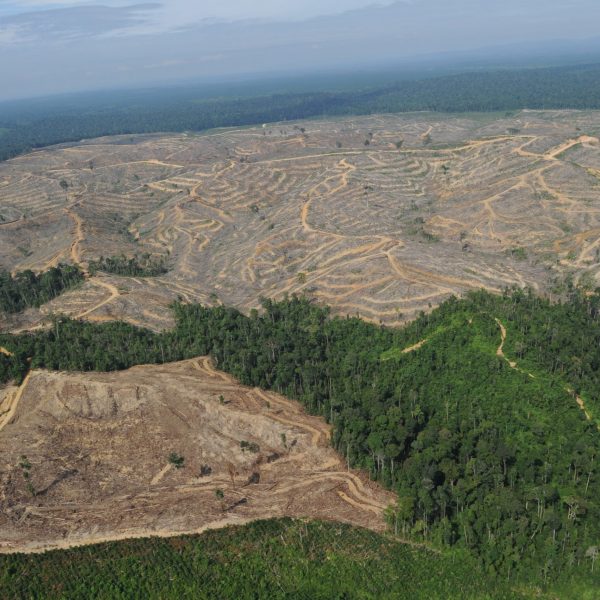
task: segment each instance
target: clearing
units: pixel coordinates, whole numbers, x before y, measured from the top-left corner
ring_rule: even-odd
[[[308,517],[340,521],[380,531],[385,530],[383,511],[395,498],[361,474],[347,469],[345,463],[329,445],[330,428],[322,419],[307,415],[298,404],[276,394],[242,386],[229,376],[214,370],[208,357],[162,366],[144,366],[117,373],[68,374],[33,370],[19,388],[5,390],[0,421],[0,552],[37,551],[132,537],[178,535],[257,519],[283,516]],[[173,452],[184,459],[179,468],[169,457]]]
[[[600,112],[554,111],[524,111],[511,117],[488,119],[431,114],[389,115],[302,122],[303,131],[292,123],[228,130],[192,136],[181,134],[104,138],[39,151],[0,164],[0,268],[44,270],[62,260],[80,264],[85,271],[89,260],[105,256],[146,252],[167,257],[172,270],[157,278],[98,276],[44,307],[5,320],[3,330],[20,330],[39,326],[51,311],[102,321],[120,318],[158,330],[173,324],[167,306],[175,298],[212,304],[217,300],[245,311],[257,306],[260,296],[279,298],[286,293],[304,293],[332,306],[338,314],[357,314],[369,321],[401,324],[451,295],[474,289],[498,290],[514,285],[549,291],[569,273],[597,286],[600,273],[600,210],[597,199],[600,182],[600,144],[592,132],[600,130]]]

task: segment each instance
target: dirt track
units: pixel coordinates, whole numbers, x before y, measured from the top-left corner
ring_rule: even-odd
[[[7,407],[0,420],[0,552],[33,551],[146,535],[176,535],[261,518],[289,515],[338,520],[383,531],[383,512],[394,497],[352,470],[348,471],[342,459],[329,447],[330,429],[322,420],[306,415],[298,404],[275,394],[245,387],[213,368],[208,358],[167,365],[139,367],[113,374],[70,374],[33,371],[20,388],[9,392],[2,405]],[[173,451],[185,457],[183,469],[175,468],[167,459]],[[31,466],[29,480],[23,476],[23,455]],[[225,491],[223,504],[215,495],[217,489]],[[240,443],[257,444],[250,450],[243,449]]]
[[[511,368],[517,370],[522,373],[526,374],[531,378],[535,379],[537,377],[534,374],[519,368],[517,363],[508,359],[503,350],[507,335],[507,332],[505,327],[500,320],[496,318],[495,320],[500,329],[501,335],[501,342],[497,350],[497,355],[505,360]],[[586,406],[585,402],[582,397],[578,395],[569,387],[565,387],[565,391],[574,398],[579,408],[583,413],[588,421],[592,421],[592,416]],[[598,429],[600,432],[600,425],[598,425]]]

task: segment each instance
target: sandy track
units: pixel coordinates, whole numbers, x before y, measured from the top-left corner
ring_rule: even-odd
[[[28,373],[21,384],[15,392],[8,394],[2,406],[3,410],[0,416],[0,432],[9,424],[16,414],[20,401],[27,387],[31,374],[32,373]]]
[[[109,292],[109,296],[98,303],[75,315],[76,319],[88,318],[95,312],[107,305],[120,296],[120,293],[116,286],[106,281],[99,277],[95,277],[90,279],[91,284],[105,289]]]
[[[324,423],[318,428],[305,423],[300,425],[303,430],[309,432],[311,436],[311,441],[314,446],[319,446],[327,444],[330,439],[330,428]],[[258,387],[253,390],[257,396],[262,399],[268,404],[274,404],[280,406],[288,413],[299,415],[300,413],[290,401],[284,401],[282,397],[277,396],[274,394],[268,394],[262,391]],[[288,417],[284,417],[279,414],[270,414],[270,418],[285,424],[293,426],[297,426],[295,421]]]
[[[496,318],[495,320],[498,325],[500,329],[501,335],[501,340],[500,344],[497,349],[496,354],[499,357],[503,358],[509,365],[512,369],[517,369],[517,363],[508,359],[505,355],[503,350],[507,335],[506,329],[499,319]],[[532,377],[534,376],[530,374]]]
[[[413,352],[419,349],[430,340],[424,339],[413,345],[402,350],[402,353],[405,354]]]
[[[87,268],[82,262],[81,249],[81,244],[85,241],[84,228],[84,224],[82,218],[77,213],[73,211],[73,205],[72,207],[65,209],[68,215],[73,221],[75,225],[74,239],[71,244],[70,249],[70,257],[73,263],[81,268],[85,275],[88,275]]]
[[[575,146],[583,144],[593,144],[597,145],[600,141],[598,138],[589,136],[581,136],[578,138],[573,140],[569,140],[563,144],[555,148],[543,155],[544,158],[548,160],[556,160],[558,156],[562,154]]]

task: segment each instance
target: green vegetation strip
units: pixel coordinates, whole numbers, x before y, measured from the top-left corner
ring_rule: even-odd
[[[140,277],[152,277],[167,273],[169,269],[166,257],[162,256],[153,256],[147,253],[129,258],[123,255],[110,257],[101,257],[97,260],[93,260],[89,262],[89,271],[92,276],[100,271],[121,276]]]
[[[175,304],[176,327],[171,331],[157,334],[122,323],[91,324],[56,318],[52,328],[29,335],[0,336],[0,345],[13,352],[13,356],[0,355],[0,380],[22,379],[30,366],[62,370],[117,370],[137,364],[167,362],[210,354],[219,368],[234,375],[244,384],[275,390],[302,402],[311,413],[324,416],[333,426],[332,444],[352,465],[367,470],[373,478],[398,492],[398,503],[387,514],[391,529],[401,537],[437,547],[468,551],[486,571],[512,583],[551,585],[577,580],[579,598],[600,586],[597,561],[600,544],[600,432],[578,406],[574,394],[584,395],[590,415],[600,415],[600,295],[586,296],[572,290],[566,302],[554,304],[528,293],[517,291],[499,297],[478,291],[462,300],[452,299],[402,329],[378,327],[355,318],[330,318],[329,310],[297,297],[280,303],[264,300],[262,311],[245,316],[233,308]],[[497,318],[508,330],[503,352],[520,366],[515,370],[497,352],[501,339]],[[429,341],[410,353],[389,350],[408,348],[425,339]]]
[[[39,275],[29,270],[18,272],[13,276],[5,271],[0,271],[0,313],[18,313],[30,307],[38,307],[60,295],[60,294],[84,281],[84,276],[81,270],[77,267],[61,264]]]
[[[35,555],[0,556],[0,593],[4,599],[40,598],[51,599],[173,599],[188,598],[212,600],[279,599],[331,600],[335,599],[452,600],[486,599],[491,600],[512,600],[526,597],[486,578],[470,558],[463,553],[442,556],[401,544],[369,531],[338,524],[283,519],[257,522],[241,527],[233,527],[200,535],[163,539],[155,538],[124,541]]]

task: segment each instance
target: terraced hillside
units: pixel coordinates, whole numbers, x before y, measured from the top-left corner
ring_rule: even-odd
[[[36,327],[50,311],[95,320],[121,318],[159,330],[172,324],[165,306],[177,297],[208,303],[220,302],[246,309],[257,306],[260,295],[277,298],[286,293],[307,293],[333,306],[336,311],[391,324],[405,321],[451,294],[479,288],[497,290],[513,284],[546,290],[570,273],[589,284],[596,283],[600,245],[600,143],[600,112],[523,112],[510,116],[446,116],[423,114],[366,117],[272,125],[197,135],[158,135],[99,139],[37,152],[0,164],[0,268],[43,270],[62,261],[83,265],[102,256],[142,253],[168,257],[171,271],[156,278],[132,278],[97,274],[84,285],[44,307],[4,323],[5,330]]]
[[[386,529],[382,513],[395,497],[348,467],[329,444],[330,428],[322,419],[306,415],[299,404],[273,393],[242,386],[229,376],[213,369],[208,357],[162,366],[137,367],[117,374],[70,374],[33,370],[20,387],[0,389],[0,531],[0,553],[39,550],[134,537],[176,535],[276,516],[301,516],[341,521],[379,531]]]

